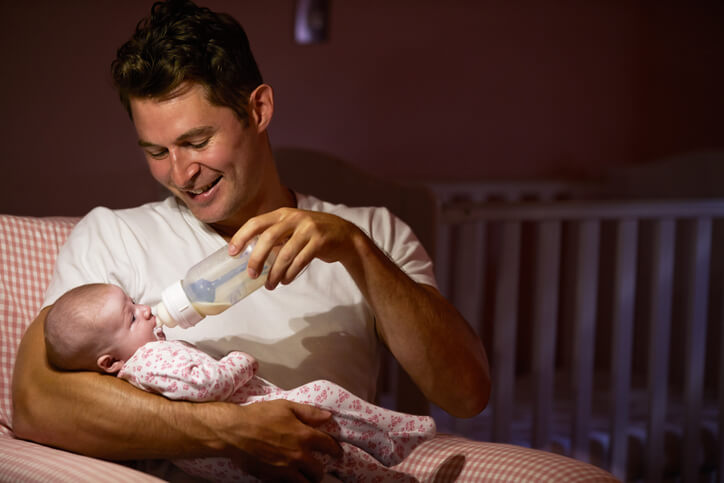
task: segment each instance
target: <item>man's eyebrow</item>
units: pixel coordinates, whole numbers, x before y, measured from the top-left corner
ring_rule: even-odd
[[[184,133],[177,138],[176,137],[175,143],[181,143],[189,139],[199,136],[209,135],[215,131],[214,126],[203,126],[194,128]],[[138,139],[138,145],[143,148],[154,147],[162,147],[160,146],[142,139]]]
[[[160,147],[152,143],[139,139],[138,141],[138,145],[142,148],[155,147]]]
[[[216,130],[211,126],[202,126],[200,127],[194,128],[188,131],[180,136],[176,139],[176,143],[179,143],[195,137],[202,136],[210,134]]]

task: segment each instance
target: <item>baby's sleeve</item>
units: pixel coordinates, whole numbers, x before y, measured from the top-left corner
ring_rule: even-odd
[[[258,368],[258,362],[254,357],[246,353],[238,351],[233,351],[228,354],[219,360],[219,364],[223,366],[229,373],[233,374],[234,391],[239,388],[247,384],[255,375]]]
[[[231,364],[227,361],[218,361],[197,348],[179,341],[156,341],[144,345],[130,358],[117,376],[126,380],[138,388],[165,396],[170,399],[200,402],[215,401],[224,401],[234,392],[240,379],[236,369],[237,363]],[[243,369],[241,373],[246,373],[249,369]]]

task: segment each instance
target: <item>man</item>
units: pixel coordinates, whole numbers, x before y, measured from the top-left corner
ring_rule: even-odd
[[[190,329],[166,332],[173,338],[184,338],[219,356],[233,349],[254,353],[260,364],[259,374],[284,388],[315,379],[329,379],[366,398],[373,397],[380,345],[385,344],[429,400],[456,416],[474,416],[486,406],[490,388],[488,365],[482,344],[456,310],[435,290],[430,260],[409,228],[384,209],[353,208],[329,204],[282,187],[275,167],[267,131],[274,109],[272,88],[262,81],[242,27],[233,19],[182,0],[156,4],[129,42],[120,48],[112,69],[119,95],[133,122],[153,177],[175,195],[167,200],[127,210],[95,209],[77,225],[59,256],[42,311],[29,328],[19,348],[13,383],[14,431],[20,437],[93,456],[117,460],[180,458],[225,455],[260,478],[305,481],[322,479],[323,469],[313,452],[339,455],[337,443],[314,427],[331,416],[328,412],[283,400],[241,407],[232,404],[175,402],[139,391],[116,379],[86,372],[62,373],[51,369],[44,358],[43,325],[48,308],[67,289],[88,282],[114,282],[141,303],[154,304],[165,286],[182,277],[188,267],[227,242],[232,255],[255,235],[260,235],[248,268],[255,276],[273,245],[282,246],[263,289],[228,310]]]

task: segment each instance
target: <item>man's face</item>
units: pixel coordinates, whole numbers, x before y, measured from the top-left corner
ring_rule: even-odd
[[[146,343],[158,340],[156,333],[156,318],[152,313],[150,307],[146,305],[137,304],[124,292],[119,287],[110,286],[106,293],[106,300],[98,315],[98,319],[103,325],[103,339],[109,346],[103,350],[112,354],[114,358],[127,361],[136,350]]]
[[[230,108],[211,105],[206,98],[204,90],[200,85],[192,84],[170,99],[131,99],[131,106],[135,127],[153,177],[182,201],[200,221],[214,225],[239,227],[244,220],[242,214],[259,201],[263,168],[258,160],[263,141],[252,120],[246,126]]]

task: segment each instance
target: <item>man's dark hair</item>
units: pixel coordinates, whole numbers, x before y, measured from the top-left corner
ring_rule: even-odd
[[[252,54],[246,34],[241,25],[228,14],[213,12],[207,8],[199,7],[189,0],[170,0],[153,4],[150,16],[140,21],[131,39],[118,49],[116,58],[111,67],[113,79],[122,103],[131,117],[130,98],[159,98],[172,97],[184,82],[196,83],[204,87],[208,101],[212,104],[231,108],[241,120],[245,121],[249,118],[247,110],[250,93],[264,81]]]

